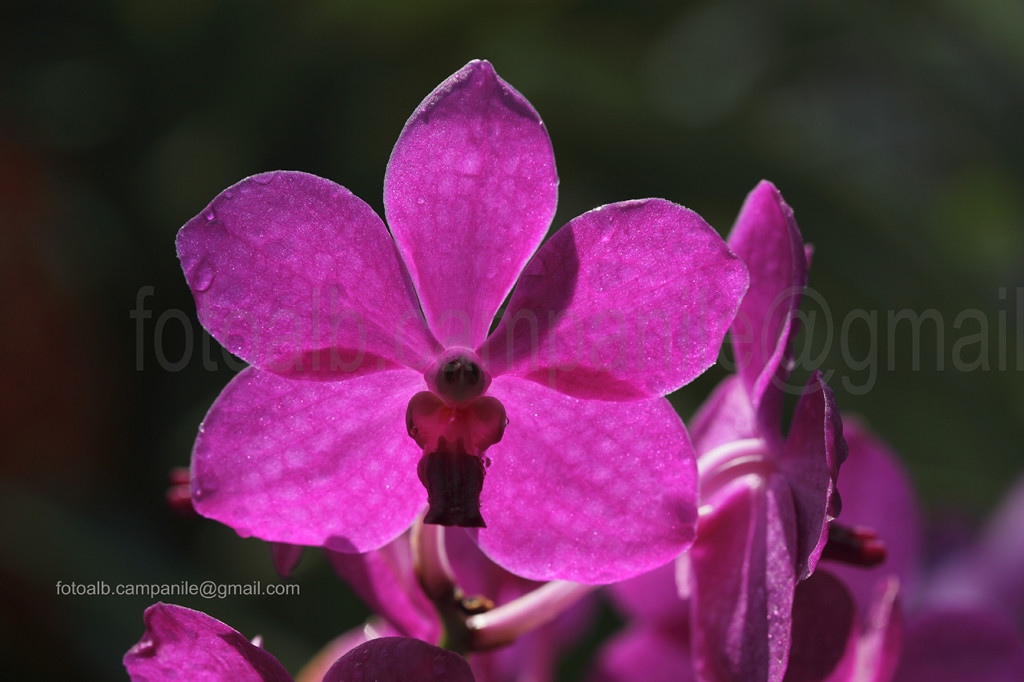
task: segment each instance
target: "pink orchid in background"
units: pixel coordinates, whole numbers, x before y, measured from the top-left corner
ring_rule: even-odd
[[[908,478],[893,453],[856,420],[846,418],[843,423],[850,454],[843,467],[843,521],[853,529],[872,527],[887,545],[886,562],[871,568],[831,560],[832,551],[826,551],[812,576],[798,584],[793,598],[791,640],[783,678],[786,682],[1008,682],[1024,679],[1024,640],[1012,617],[1024,621],[1024,613],[1006,614],[1006,602],[997,608],[994,597],[1020,588],[1020,573],[1011,572],[1024,558],[1020,549],[1021,494],[1008,500],[970,555],[979,559],[970,569],[958,557],[946,566],[924,572],[918,555],[920,526],[916,500]],[[613,587],[612,594],[629,620],[627,628],[603,646],[590,682],[626,682],[643,671],[645,680],[702,680],[691,646],[689,608],[675,596],[671,572],[665,567]],[[1001,537],[999,559],[987,552],[994,537]]]
[[[793,648],[786,680],[813,682],[961,682],[1013,682],[1024,678],[1024,641],[1019,625],[1024,621],[1024,609],[1017,611],[1007,595],[1020,590],[1024,554],[1020,528],[1024,514],[1023,495],[1011,496],[977,544],[938,566],[925,569],[918,553],[921,543],[916,500],[908,478],[890,449],[856,421],[848,419],[844,423],[850,454],[843,470],[844,498],[843,521],[854,526],[872,526],[890,549],[885,563],[871,571],[832,562],[798,587],[793,617]]]
[[[792,601],[796,584],[812,574],[828,538],[829,525],[840,509],[834,482],[847,452],[841,422],[832,392],[816,370],[800,394],[787,434],[781,433],[782,406],[792,362],[791,341],[796,332],[796,313],[807,278],[808,254],[790,208],[773,185],[762,181],[747,198],[727,242],[747,265],[752,282],[732,328],[731,342],[738,373],[720,383],[690,425],[699,457],[702,514],[696,543],[680,559],[679,590],[689,595],[693,654],[698,680],[782,680],[789,651]]]
[[[528,578],[604,583],[635,575],[669,561],[693,541],[697,519],[695,462],[685,427],[663,395],[689,382],[712,364],[748,282],[744,266],[698,215],[669,201],[651,199],[606,205],[572,220],[539,247],[555,211],[557,180],[549,136],[535,109],[485,62],[476,60],[443,82],[413,113],[394,148],[385,177],[384,203],[388,226],[363,202],[334,182],[299,172],[266,173],[249,178],[224,191],[177,234],[178,253],[202,323],[229,350],[251,364],[223,390],[201,425],[191,464],[192,501],[198,513],[268,541],[362,553],[384,546],[405,531],[429,501],[428,520],[449,525],[477,526],[477,543],[497,564]],[[511,290],[511,299],[492,334],[492,321]]]
[[[707,682],[782,680],[789,654],[793,596],[798,582],[810,576],[827,543],[829,524],[839,511],[834,481],[847,450],[833,396],[817,371],[812,375],[795,408],[788,435],[781,434],[782,404],[791,367],[790,341],[796,332],[796,313],[807,278],[808,254],[790,209],[773,184],[763,181],[749,194],[727,241],[748,267],[751,285],[730,332],[737,373],[721,382],[694,418],[691,429],[699,455],[701,518],[695,543],[676,563],[612,587],[612,592],[633,624],[605,650],[595,673],[597,680],[630,680],[632,657],[664,661],[664,679],[693,679]]]
[[[133,682],[161,682],[173,680],[188,680],[192,682],[292,682],[292,678],[276,658],[229,626],[203,613],[178,606],[159,603],[148,608],[144,615],[146,630],[139,642],[124,655],[124,664]],[[466,661],[459,655],[415,639],[404,637],[381,637],[357,644],[334,662],[322,677],[322,682],[356,682],[376,680],[421,680],[425,682],[472,682],[474,678]]]

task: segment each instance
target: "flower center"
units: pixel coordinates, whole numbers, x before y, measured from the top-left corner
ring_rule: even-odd
[[[408,433],[424,451],[417,468],[418,475],[427,491],[429,509],[423,522],[449,526],[486,527],[480,511],[480,496],[488,460],[484,454],[487,448],[501,440],[507,421],[504,407],[496,398],[482,395],[491,381],[476,355],[464,348],[446,351],[427,371],[425,376],[430,391],[422,391],[413,396],[407,408],[406,421]]]
[[[444,352],[426,372],[426,378],[429,388],[451,405],[462,405],[471,401],[484,394],[490,382],[490,377],[482,368],[482,364],[476,354],[467,349],[455,348]]]

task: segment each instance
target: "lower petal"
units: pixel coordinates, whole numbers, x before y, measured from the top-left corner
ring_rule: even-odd
[[[772,476],[767,480],[757,480],[748,487],[740,485],[712,514],[701,521],[698,540],[690,551],[692,589],[690,598],[693,634],[693,653],[699,679],[709,682],[740,680],[748,682],[778,682],[782,678],[788,656],[794,586],[795,516],[790,492],[781,476]]]
[[[325,547],[345,552],[363,552],[385,545],[409,527],[426,499],[415,472],[420,451],[406,433],[404,416],[407,401],[422,385],[422,376],[409,370],[386,371],[338,382],[295,381],[250,368],[236,376],[216,400],[200,428],[192,459],[192,495],[197,512],[233,527],[242,536],[252,535],[268,541]]]
[[[561,579],[593,584],[608,583],[631,577],[668,562],[689,546],[695,536],[697,480],[694,456],[684,425],[665,398],[625,404],[571,398],[524,379],[505,376],[494,379],[490,393],[505,405],[509,421],[502,441],[487,450],[492,462],[484,482],[481,503],[488,527],[479,531],[478,540],[482,549],[497,563],[515,574],[537,580]]]

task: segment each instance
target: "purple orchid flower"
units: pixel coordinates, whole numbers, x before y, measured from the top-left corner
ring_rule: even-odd
[[[148,608],[144,615],[146,629],[142,638],[124,657],[124,664],[133,682],[158,682],[174,680],[189,680],[195,682],[292,682],[292,678],[276,658],[229,626],[203,613],[178,606],[159,603]],[[410,679],[441,682],[472,682],[474,678],[467,662],[458,655],[415,639],[404,637],[382,637],[360,643],[336,660],[321,678],[323,682],[349,682]]]
[[[1024,679],[1024,641],[1012,618],[1012,600],[1006,598],[1021,585],[1019,568],[1024,554],[1017,555],[1017,572],[1012,567],[1013,546],[1020,548],[1020,521],[1024,508],[1011,496],[978,544],[963,555],[980,559],[969,564],[954,556],[942,565],[924,571],[918,553],[921,543],[916,499],[908,478],[892,451],[857,421],[846,418],[844,427],[850,454],[843,470],[843,521],[856,527],[873,527],[889,548],[885,563],[872,570],[832,563],[798,586],[793,612],[793,646],[785,680],[836,682],[957,682],[962,680],[1004,682]],[[993,538],[1008,530],[996,554],[989,554]],[[1016,522],[1009,524],[1016,503]]]
[[[737,372],[717,388],[693,420],[692,430],[699,457],[702,513],[696,542],[675,564],[612,587],[612,591],[634,624],[605,652],[595,674],[598,679],[628,679],[627,652],[647,651],[650,656],[678,663],[667,673],[703,681],[782,680],[789,654],[792,604],[796,585],[812,573],[828,539],[828,526],[838,511],[835,481],[846,447],[833,395],[816,371],[797,402],[788,436],[781,433],[782,402],[791,364],[790,340],[795,333],[795,314],[807,278],[808,254],[790,209],[773,185],[762,181],[747,198],[727,241],[748,267],[752,282],[731,330]]]
[[[732,329],[732,346],[738,373],[720,384],[695,417],[691,427],[699,456],[701,502],[710,512],[701,518],[698,539],[680,561],[686,565],[680,589],[689,592],[692,616],[693,650],[699,680],[781,680],[789,653],[792,600],[796,584],[811,575],[828,539],[828,526],[840,509],[834,482],[847,451],[833,394],[817,371],[812,374],[796,405],[788,435],[781,432],[782,403],[791,366],[791,340],[796,331],[796,312],[807,279],[808,254],[790,208],[773,185],[762,181],[747,198],[727,242],[748,267],[752,282]]]
[[[687,433],[664,395],[693,379],[711,365],[748,282],[745,270],[714,231],[693,212],[655,198],[603,206],[572,220],[537,250],[555,211],[557,180],[549,136],[534,108],[485,62],[476,60],[443,82],[412,114],[395,147],[385,175],[384,205],[390,231],[367,204],[328,180],[295,171],[255,175],[224,191],[178,233],[177,249],[203,325],[228,349],[251,364],[226,386],[201,425],[191,464],[192,500],[198,513],[265,540],[358,553],[379,548],[405,532],[429,500],[428,518],[437,523],[479,527],[478,544],[495,562],[524,577],[599,583],[625,578],[667,562],[692,542],[696,523],[696,471]],[[515,284],[498,328],[488,335],[492,320]]]

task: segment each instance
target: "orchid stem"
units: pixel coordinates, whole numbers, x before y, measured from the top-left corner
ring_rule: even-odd
[[[430,600],[436,602],[451,599],[457,588],[456,579],[447,555],[445,544],[445,533],[444,526],[432,524],[423,524],[422,516],[414,523],[411,536],[412,554],[414,558],[414,568],[422,588]]]
[[[508,603],[481,614],[473,615],[467,619],[466,624],[470,632],[473,650],[485,650],[508,644],[526,632],[548,623],[597,587],[566,581],[552,581]]]

